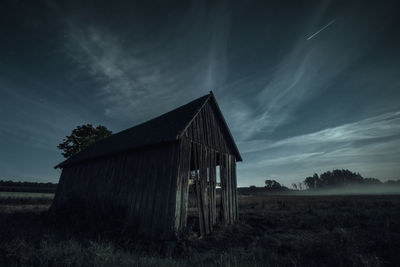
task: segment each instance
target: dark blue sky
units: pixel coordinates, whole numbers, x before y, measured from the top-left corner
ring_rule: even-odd
[[[203,95],[213,90],[244,159],[238,166],[238,185],[262,185],[265,179],[272,178],[287,185],[300,181],[306,176],[337,168],[345,168],[359,172],[364,176],[391,179],[400,177],[400,37],[400,3],[395,1],[149,1],[126,3],[115,1],[2,1],[0,7],[0,179],[51,181],[57,182],[61,171],[52,168],[63,159],[56,146],[76,126],[84,123],[101,124],[116,132],[142,122]]]

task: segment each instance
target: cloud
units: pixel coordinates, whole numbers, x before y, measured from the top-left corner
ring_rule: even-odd
[[[243,142],[240,144],[245,154],[246,153],[287,146],[313,146],[321,144],[329,144],[347,142],[352,142],[365,140],[378,139],[386,137],[396,136],[400,135],[400,111],[383,114],[355,122],[346,124],[336,127],[326,129],[316,132],[293,137],[273,142],[266,140],[256,140],[247,142]]]
[[[188,100],[206,93],[218,84],[223,82],[226,71],[225,54],[229,28],[229,14],[225,13],[223,6],[217,6],[214,11],[215,16],[211,15],[210,22],[206,18],[205,8],[196,3],[174,27],[162,30],[162,18],[160,18],[160,31],[155,30],[153,34],[144,33],[140,30],[123,27],[119,32],[114,32],[99,24],[82,27],[79,18],[71,19],[68,24],[67,34],[69,38],[69,53],[79,65],[81,70],[96,82],[97,92],[96,99],[105,105],[105,115],[113,118],[122,117],[134,117],[136,122],[144,120],[182,104],[182,100]],[[192,51],[189,47],[196,47]]]
[[[87,72],[97,83],[99,87],[97,93],[97,97],[106,100],[107,104],[111,103],[115,104],[106,109],[106,115],[113,116],[113,113],[118,112],[121,106],[128,110],[140,113],[140,109],[136,109],[137,103],[142,99],[153,95],[157,93],[151,85],[159,83],[161,79],[160,72],[160,67],[147,62],[143,59],[134,56],[136,51],[125,51],[121,46],[122,40],[118,39],[111,33],[99,30],[96,26],[81,29],[74,26],[70,31],[71,42],[74,46],[72,55],[79,64],[83,70]]]
[[[329,24],[325,15],[331,3],[324,1],[317,13],[304,23],[295,26],[298,37],[294,35],[290,41],[291,46],[282,53],[280,59],[263,71],[257,70],[257,75],[253,79],[264,82],[264,86],[251,95],[242,94],[243,98],[238,98],[224,105],[228,115],[228,119],[239,141],[259,139],[266,139],[279,132],[281,127],[296,124],[302,119],[298,113],[309,108],[311,101],[321,102],[321,108],[325,110],[328,108],[322,106],[322,102],[337,108],[345,101],[352,102],[354,92],[368,91],[373,92],[377,91],[374,81],[379,81],[379,87],[391,88],[395,79],[387,76],[399,73],[395,68],[389,69],[391,61],[388,57],[378,66],[368,62],[374,47],[383,36],[383,32],[366,28],[360,21],[368,24],[372,22],[365,18],[361,18],[348,11],[335,13],[335,27],[331,27],[329,31],[310,42],[305,39],[304,34],[314,30],[322,25]],[[344,100],[340,99],[341,103],[331,103],[329,98],[323,94],[338,96],[342,94],[348,98]],[[247,91],[254,83],[249,82],[240,85],[242,93]],[[383,75],[387,78],[377,78],[379,68],[384,68]],[[268,55],[275,52],[266,45],[264,53]],[[272,33],[278,40],[281,28]],[[354,73],[350,78],[347,73]],[[286,40],[280,40],[284,45]],[[265,57],[267,61],[272,57]],[[248,90],[252,93],[257,90]],[[372,81],[364,83],[367,79]],[[276,42],[274,37],[271,42]],[[261,51],[260,57],[264,56]],[[378,101],[377,106],[381,105]],[[338,118],[344,120],[347,118]]]
[[[288,184],[295,182],[314,172],[322,172],[336,168],[348,168],[354,171],[361,171],[366,176],[373,176],[383,178],[396,178],[400,171],[397,163],[400,158],[400,111],[386,113],[357,121],[311,133],[288,138],[278,141],[256,140],[238,143],[245,161],[239,167],[239,171],[244,177],[265,175],[271,173],[283,175],[281,179]],[[248,158],[250,163],[245,163]]]

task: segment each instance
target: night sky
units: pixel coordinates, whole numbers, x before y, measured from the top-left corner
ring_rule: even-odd
[[[78,125],[89,123],[96,125],[101,124],[116,132],[152,118],[188,102],[213,90],[241,153],[244,161],[238,164],[238,186],[262,185],[265,179],[274,179],[286,185],[301,181],[307,176],[338,168],[344,168],[359,172],[365,177],[400,179],[400,1],[394,1],[180,1],[125,1],[49,1],[0,1],[0,179],[12,180],[57,182],[61,171],[52,168],[63,159],[56,145]]]

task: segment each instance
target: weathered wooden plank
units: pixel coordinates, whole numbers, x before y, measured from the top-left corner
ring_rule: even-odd
[[[231,155],[227,155],[228,163],[228,183],[229,201],[228,199],[229,207],[229,223],[232,224],[234,220],[233,209],[233,201],[234,195],[233,197],[232,179],[232,171],[231,166],[232,168],[231,161]]]
[[[216,195],[216,181],[215,174],[216,170],[215,161],[215,152],[212,148],[209,151],[208,165],[209,173],[209,192],[210,206],[209,210],[210,214],[210,227],[212,231],[213,227],[213,226],[216,222],[216,201],[215,203]]]
[[[226,177],[226,162],[224,154],[220,153],[220,174],[221,194],[221,219],[224,225],[228,223],[227,214],[227,187],[226,182],[227,184]]]
[[[183,140],[179,140],[179,153],[180,155],[178,167],[177,184],[176,194],[175,213],[175,223],[174,228],[175,226],[175,231],[179,231],[180,227],[181,218],[182,194],[182,171],[184,167],[183,163],[183,159],[181,157],[184,155],[183,150],[184,149],[182,144]]]
[[[209,200],[208,196],[207,171],[207,160],[206,162],[207,155],[207,151],[205,147],[201,145],[201,154],[200,171],[201,187],[202,195],[203,209],[203,213],[205,233],[208,234],[210,233],[209,212]]]
[[[194,141],[215,149],[222,152],[231,154],[232,152],[226,140],[222,129],[220,123],[216,117],[213,109],[208,102],[198,114],[191,124],[186,130],[184,134]]]
[[[238,202],[237,186],[237,182],[236,167],[236,160],[234,157],[233,164],[233,175],[234,185],[235,199],[234,197],[235,203],[235,215],[236,213],[235,221],[238,221],[239,219]]]
[[[186,171],[184,174],[184,187],[183,185],[184,191],[183,199],[182,214],[182,221],[181,225],[185,228],[186,228],[187,222],[187,213],[188,205],[189,185],[190,170],[191,154],[191,143],[189,139],[187,139],[185,143],[185,149],[186,153],[185,160],[186,165],[185,169]]]
[[[163,151],[163,156],[159,159],[157,164],[159,165],[158,169],[159,175],[155,176],[157,186],[154,190],[153,195],[156,195],[153,211],[151,215],[152,220],[150,225],[151,227],[149,231],[156,237],[161,235],[164,230],[163,223],[164,219],[159,215],[164,214],[167,219],[167,211],[165,211],[164,203],[167,197],[165,188],[170,184],[172,179],[176,179],[178,177],[174,177],[172,172],[169,176],[168,174],[170,170],[171,171],[173,167],[169,166],[167,159],[172,159],[177,156],[176,153],[180,153],[179,150],[173,148]],[[173,166],[176,164],[172,161]],[[166,227],[169,228],[168,224]]]
[[[230,224],[231,222],[231,210],[230,212],[231,207],[230,188],[230,179],[229,160],[229,155],[226,155],[225,153],[225,160],[226,178],[226,189],[225,187],[226,193],[226,197],[227,215],[227,223]]]
[[[212,205],[213,211],[212,210],[213,215],[213,224],[217,223],[216,222],[217,217],[216,206],[216,152],[217,151],[213,150],[211,161],[211,170],[213,186],[212,196],[213,200],[213,207]]]
[[[208,208],[209,214],[209,223],[210,231],[214,230],[213,229],[213,191],[212,184],[213,186],[212,179],[212,172],[211,167],[212,151],[213,150],[205,148],[207,149],[207,155],[208,155],[206,160],[207,166],[207,178],[208,196],[207,194],[209,205],[209,210]]]
[[[132,228],[137,227],[138,221],[137,208],[138,202],[141,196],[140,193],[140,186],[143,178],[140,174],[142,169],[145,165],[146,155],[143,153],[142,157],[137,158],[134,154],[129,156],[128,164],[132,166],[132,175],[130,180],[133,180],[133,183],[129,182],[127,184],[131,192],[131,197],[129,203],[128,201],[129,206],[127,207],[128,211],[127,213],[128,215],[126,222],[124,226],[124,230],[133,231]]]
[[[132,213],[130,215],[132,219],[133,225],[131,226],[135,227],[140,230],[141,225],[140,224],[141,221],[140,214],[144,197],[143,191],[145,191],[146,182],[147,178],[146,176],[147,170],[146,166],[152,166],[148,163],[150,162],[144,163],[143,161],[143,164],[139,165],[137,163],[138,174],[137,172],[137,177],[138,181],[136,193],[137,196],[135,200],[135,205],[134,205]],[[148,156],[147,151],[144,151],[142,156],[143,156],[146,160]]]
[[[195,178],[195,189],[197,200],[197,204],[199,220],[199,227],[200,233],[201,235],[205,235],[204,223],[203,212],[202,202],[200,182],[199,171],[199,158],[200,154],[197,143],[192,143],[193,147],[193,154],[194,158],[193,162],[194,164]]]
[[[201,203],[199,211],[200,211],[202,220],[201,219],[201,224],[203,224],[203,228],[204,230],[203,235],[205,235],[208,233],[207,214],[207,204],[205,195],[206,191],[205,184],[205,178],[204,161],[204,150],[202,146],[198,144],[199,150],[199,174],[200,182],[199,180],[200,190],[200,199]]]
[[[187,221],[188,196],[189,185],[188,180],[189,182],[190,166],[190,162],[191,146],[190,142],[187,138],[183,143],[184,153],[182,157],[183,166],[181,170],[182,174],[182,184],[181,205],[180,226],[180,230],[186,229]]]
[[[173,156],[171,160],[170,174],[169,176],[171,181],[170,185],[167,190],[165,190],[167,193],[167,198],[169,203],[168,206],[169,210],[167,212],[168,217],[167,222],[168,223],[166,228],[170,231],[169,235],[174,232],[175,209],[176,194],[175,193],[177,185],[177,181],[176,177],[178,174],[178,169],[174,167],[178,164],[179,160],[179,147],[176,145],[174,145],[174,151]]]
[[[148,233],[153,236],[154,232],[152,230],[155,216],[153,215],[158,214],[159,210],[155,208],[156,203],[157,183],[157,178],[163,176],[161,165],[159,160],[155,161],[152,161],[153,166],[152,171],[150,168],[147,176],[148,178],[147,183],[148,187],[146,192],[142,192],[146,196],[144,205],[143,206],[144,211],[142,211],[142,218],[143,218],[142,222],[143,224],[142,231]],[[166,155],[165,151],[160,151],[158,157],[161,161]]]
[[[182,230],[186,227],[187,215],[187,209],[188,187],[188,181],[190,169],[190,163],[191,143],[188,138],[182,138],[180,145],[179,167],[178,172],[178,187],[180,187],[180,192],[177,191],[176,201],[175,231],[178,232]]]

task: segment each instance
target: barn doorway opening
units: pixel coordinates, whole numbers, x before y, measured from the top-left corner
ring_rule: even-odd
[[[199,234],[199,216],[197,199],[196,186],[196,181],[199,170],[192,170],[191,168],[189,178],[189,185],[188,195],[187,216],[187,225],[188,231],[197,234]]]
[[[194,144],[192,144],[188,187],[187,224],[187,231],[202,235],[210,233],[217,221],[217,214],[220,214],[216,191],[217,185],[217,179],[219,182],[219,166],[217,166],[217,161],[218,153],[214,150]]]

